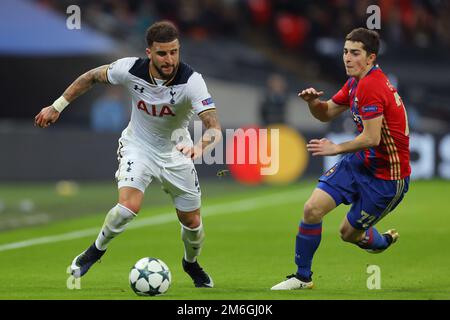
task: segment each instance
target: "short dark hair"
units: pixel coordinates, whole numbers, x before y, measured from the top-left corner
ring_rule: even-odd
[[[180,36],[177,28],[172,22],[168,21],[160,21],[155,23],[148,28],[146,32],[146,40],[148,47],[152,46],[153,42],[162,42],[160,43],[170,42],[176,39]]]
[[[371,30],[363,28],[356,28],[349,33],[344,40],[349,41],[359,42],[363,43],[363,49],[369,54],[373,53],[377,55],[379,50],[380,44],[380,38],[378,32]]]

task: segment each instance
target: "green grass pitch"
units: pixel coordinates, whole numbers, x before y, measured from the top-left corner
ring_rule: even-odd
[[[449,208],[450,182],[434,180],[430,181],[413,181],[408,194],[398,208],[376,226],[381,231],[394,227],[401,233],[399,242],[382,254],[373,255],[340,240],[338,229],[348,207],[341,206],[324,219],[322,241],[313,263],[315,289],[303,291],[271,292],[270,287],[295,271],[294,256],[294,244],[304,202],[314,188],[315,182],[309,181],[286,187],[247,188],[217,183],[213,185],[203,184],[203,208],[206,242],[200,259],[201,265],[212,275],[216,286],[212,289],[196,289],[181,267],[183,248],[180,236],[180,228],[172,208],[168,203],[148,202],[130,228],[111,243],[105,257],[80,281],[81,289],[69,290],[66,285],[68,277],[66,270],[74,256],[90,245],[102,223],[108,207],[90,215],[74,216],[42,225],[0,232],[0,299],[149,299],[153,300],[230,299],[450,299],[450,212]],[[167,263],[171,270],[173,281],[167,294],[156,297],[138,297],[131,290],[128,283],[128,274],[131,267],[138,259],[149,256],[158,257]],[[366,285],[368,265],[378,265],[381,271],[381,290],[369,290]],[[31,194],[43,189],[36,187],[0,187],[0,196],[8,191],[12,197],[25,190]],[[108,193],[97,187],[89,191],[92,197],[105,198],[113,206],[115,189]],[[43,192],[39,197],[45,203],[61,201]],[[31,240],[18,248],[7,247],[26,240]],[[53,237],[70,234],[72,239]],[[208,189],[218,191],[208,193]]]

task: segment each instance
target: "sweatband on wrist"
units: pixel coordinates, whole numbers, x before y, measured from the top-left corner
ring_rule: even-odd
[[[61,113],[64,109],[65,108],[69,105],[69,102],[62,96],[55,100],[52,105],[57,111]]]

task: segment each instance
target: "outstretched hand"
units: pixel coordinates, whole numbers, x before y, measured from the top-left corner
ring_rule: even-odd
[[[309,89],[305,89],[297,94],[300,97],[307,102],[310,102],[318,98],[324,94],[324,92],[322,91],[317,91],[313,88],[307,88]]]
[[[60,111],[59,113],[53,106],[49,106],[44,108],[35,116],[35,125],[36,125],[42,128],[47,128],[51,124],[55,122],[56,122],[60,115]]]
[[[311,139],[307,145],[307,150],[312,153],[313,156],[333,156],[337,154],[338,154],[337,145],[335,144],[331,141],[325,138],[321,138],[323,139]]]

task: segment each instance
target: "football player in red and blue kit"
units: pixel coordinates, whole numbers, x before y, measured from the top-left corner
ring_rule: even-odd
[[[391,229],[381,235],[374,226],[400,203],[408,189],[411,170],[409,160],[409,131],[406,110],[399,95],[386,76],[375,62],[379,47],[379,36],[377,32],[359,27],[347,35],[343,52],[343,60],[349,79],[337,94],[327,101],[318,100],[324,93],[313,88],[306,89],[299,93],[300,97],[306,101],[313,116],[323,122],[330,121],[349,108],[359,133],[355,139],[338,145],[327,139],[313,139],[307,145],[307,149],[315,156],[328,156],[345,154],[341,160],[319,178],[319,183],[304,206],[304,213],[296,239],[295,262],[298,268],[295,274],[288,276],[286,280],[274,286],[271,290],[289,290],[313,287],[311,267],[314,254],[320,244],[322,229],[322,220],[325,215],[341,204],[352,205],[340,228],[341,237],[344,241],[352,243],[372,253],[382,252],[396,242],[399,236],[396,230]]]

